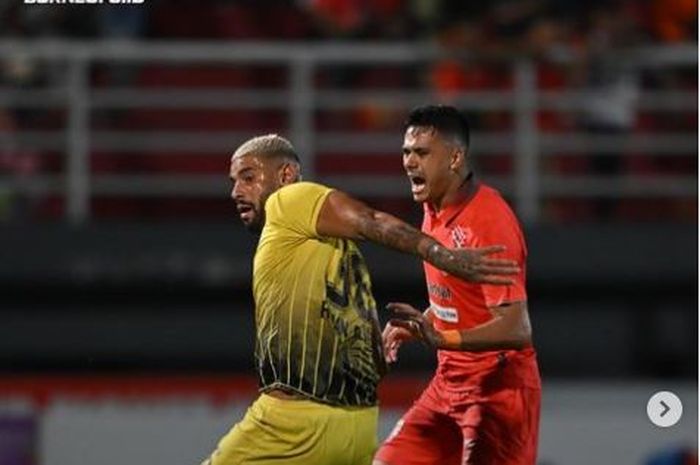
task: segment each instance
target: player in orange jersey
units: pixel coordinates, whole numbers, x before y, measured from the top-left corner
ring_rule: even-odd
[[[413,199],[424,206],[423,232],[434,237],[445,246],[459,248],[481,247],[485,244],[503,244],[507,248],[500,256],[517,262],[521,270],[511,285],[503,286],[470,283],[446,274],[428,263],[424,263],[430,306],[424,313],[404,303],[388,304],[397,316],[388,323],[383,335],[385,355],[389,362],[395,361],[398,348],[404,340],[421,340],[437,350],[438,368],[431,382],[419,399],[403,417],[375,456],[374,465],[534,465],[536,460],[541,388],[535,351],[532,345],[525,284],[527,249],[518,220],[499,193],[475,178],[468,161],[469,129],[467,121],[455,108],[444,106],[425,106],[412,111],[406,123],[403,150],[403,165],[411,183]]]

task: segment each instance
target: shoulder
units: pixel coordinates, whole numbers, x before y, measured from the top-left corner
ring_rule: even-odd
[[[497,189],[484,184],[482,184],[475,200],[475,205],[478,215],[481,219],[487,219],[512,222],[513,221],[517,223],[517,218],[512,208]]]
[[[460,215],[459,222],[471,228],[479,235],[492,236],[509,236],[514,235],[518,236],[522,234],[519,220],[511,207],[503,197],[499,191],[482,183],[474,199],[472,199],[473,207],[468,215]]]
[[[479,188],[476,198],[477,203],[480,208],[488,208],[492,207],[501,208],[509,208],[509,207],[506,201],[498,190],[488,185],[482,183]]]
[[[320,198],[324,198],[332,189],[321,184],[309,182],[297,182],[285,186],[279,189],[275,193],[271,194],[266,203],[266,209],[279,204],[299,204],[316,203]]]
[[[266,227],[283,229],[294,232],[294,234],[309,237],[317,237],[316,225],[319,214],[326,198],[333,190],[324,185],[308,182],[298,182],[283,187],[271,194],[265,204],[266,220]]]
[[[331,191],[332,189],[322,184],[303,181],[305,182],[298,182],[286,185],[276,191],[271,197],[274,196],[286,198],[289,197],[303,197],[307,195],[313,195],[324,194]]]

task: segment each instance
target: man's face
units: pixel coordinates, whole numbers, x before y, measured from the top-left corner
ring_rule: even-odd
[[[254,232],[261,232],[265,222],[264,206],[268,197],[274,192],[281,187],[275,161],[255,154],[248,154],[232,158],[230,168],[230,178],[233,184],[231,196],[235,203],[239,215],[245,227]]]
[[[403,165],[411,184],[411,189],[413,197],[416,202],[421,202],[439,203],[446,192],[449,184],[451,171],[450,164],[456,147],[439,134],[434,128],[426,126],[409,126],[405,133],[403,147]]]

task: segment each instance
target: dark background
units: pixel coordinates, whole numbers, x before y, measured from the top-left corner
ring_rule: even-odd
[[[143,7],[26,6],[4,1],[0,10],[0,34],[4,40],[0,126],[0,370],[4,373],[121,372],[250,373],[253,327],[249,269],[255,241],[242,230],[227,197],[226,175],[229,154],[246,136],[274,130],[289,135],[297,121],[283,109],[269,110],[249,104],[224,109],[148,108],[148,104],[126,106],[132,97],[112,98],[114,109],[97,105],[87,111],[88,162],[78,181],[90,175],[92,191],[83,214],[71,214],[65,189],[71,151],[66,145],[71,127],[70,58],[26,54],[56,41],[93,45],[110,40],[172,44],[174,54],[186,40],[235,48],[242,43],[345,44],[397,43],[436,46],[435,58],[404,64],[321,65],[310,74],[313,89],[366,92],[374,98],[358,98],[356,107],[315,110],[310,127],[319,144],[298,140],[312,161],[313,178],[336,185],[353,176],[361,181],[346,188],[376,206],[420,224],[420,211],[410,202],[399,164],[400,125],[412,103],[390,108],[375,101],[377,93],[403,91],[457,104],[469,114],[475,134],[472,157],[487,183],[493,181],[517,207],[517,117],[509,112],[450,99],[461,92],[483,94],[494,100],[514,89],[512,65],[523,59],[533,62],[538,92],[593,92],[578,105],[534,112],[533,134],[562,139],[575,132],[584,142],[549,151],[536,168],[552,188],[537,199],[538,215],[523,217],[529,248],[529,297],[535,337],[545,378],[697,378],[697,104],[697,62],[673,61],[684,50],[696,50],[697,5],[681,1],[501,1],[458,7],[455,2],[363,1],[194,2],[153,0]],[[104,91],[280,90],[293,82],[287,69],[277,64],[178,63],[101,59],[99,54],[88,63],[84,79],[89,94]],[[423,306],[426,300],[419,261],[364,245],[379,305],[399,299]],[[621,122],[585,109],[594,94],[607,86],[657,98],[655,105],[631,106],[631,117]],[[336,131],[395,137],[392,147],[364,148],[336,145],[334,159],[318,136]],[[182,135],[203,134],[226,139],[215,147],[155,150],[148,142],[160,130]],[[171,175],[205,175],[218,181],[199,190],[177,184],[160,194],[141,181]],[[401,361],[399,370],[428,370],[433,362],[430,352],[414,346]],[[115,141],[134,132],[147,140],[130,149],[110,150],[103,133],[117,130]],[[657,150],[626,143],[637,136],[679,135],[690,139],[657,143]],[[30,94],[46,90],[69,96],[66,106],[43,108],[49,94]],[[628,58],[653,60],[651,66],[619,70],[613,65]],[[110,188],[105,177],[141,175],[125,188]],[[587,141],[612,135],[612,148],[586,150]],[[561,188],[581,178],[598,182],[569,195]],[[506,148],[486,148],[494,135]],[[666,182],[666,190],[654,187],[656,181]]]

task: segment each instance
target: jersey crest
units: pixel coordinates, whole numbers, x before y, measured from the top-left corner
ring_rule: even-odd
[[[465,248],[469,242],[472,238],[473,234],[470,228],[463,228],[459,224],[450,230],[450,235],[452,242],[452,247],[457,248]]]

